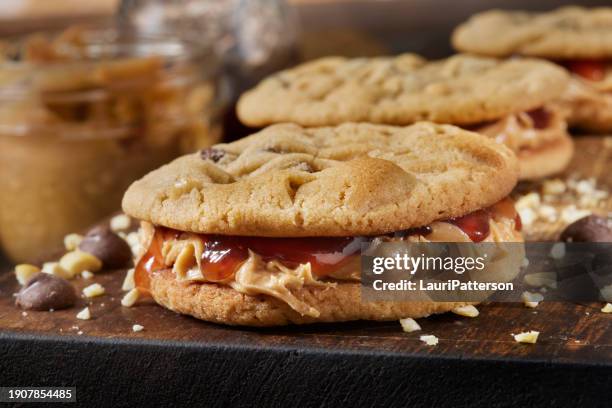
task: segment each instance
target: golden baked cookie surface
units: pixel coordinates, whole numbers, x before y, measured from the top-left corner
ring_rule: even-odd
[[[269,236],[323,236],[374,235],[426,225],[435,220],[462,215],[490,205],[507,196],[516,183],[518,170],[516,159],[509,149],[483,136],[451,126],[420,123],[407,128],[364,124],[347,124],[332,128],[305,128],[290,124],[275,125],[244,139],[183,157],[150,173],[130,187],[124,196],[123,205],[125,212],[136,218],[183,231],[232,235]]]
[[[612,8],[595,8],[589,9],[575,6],[560,8],[551,12],[539,13],[532,13],[517,11],[492,10],[475,15],[455,30],[452,38],[455,48],[461,51],[484,55],[501,57],[516,54],[554,59],[581,58],[589,58],[598,59],[612,56]]]
[[[393,57],[348,59],[340,57],[329,57],[307,63],[271,76],[240,98],[237,108],[240,120],[249,125],[258,127],[281,122],[293,122],[305,126],[329,126],[349,122],[365,122],[398,125],[406,125],[422,120],[463,125],[498,119],[508,114],[538,107],[561,93],[568,79],[564,70],[549,62],[529,59],[502,61],[490,58],[457,55],[444,60],[428,62],[412,53]]]

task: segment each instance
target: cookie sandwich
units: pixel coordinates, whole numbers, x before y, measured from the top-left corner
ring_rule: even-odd
[[[519,158],[521,179],[530,179],[548,176],[564,169],[572,156],[573,144],[567,132],[564,112],[553,102],[565,89],[569,78],[564,70],[548,62],[529,59],[502,61],[490,58],[457,55],[440,61],[427,61],[413,53],[392,57],[348,59],[340,57],[330,57],[307,63],[271,76],[240,98],[237,108],[239,117],[246,125],[258,127],[280,122],[293,122],[305,126],[330,126],[348,122],[364,122],[393,125],[407,125],[423,120],[455,125],[487,135],[511,148]]]
[[[570,109],[569,124],[591,131],[602,132],[612,131],[612,8],[594,8],[590,9],[574,6],[560,8],[550,12],[532,12],[491,10],[474,16],[455,30],[453,37],[453,45],[460,51],[495,57],[504,57],[519,55],[549,59],[566,68],[572,74],[570,85],[563,97],[563,102]]]
[[[450,126],[420,122],[408,128],[366,124],[345,124],[337,127],[305,128],[292,124],[275,125],[234,143],[220,144],[176,160],[148,174],[129,188],[123,199],[124,212],[142,221],[140,232],[144,250],[137,261],[135,280],[140,291],[149,293],[163,307],[204,320],[233,325],[265,326],[357,320],[392,320],[405,317],[416,318],[451,310],[461,303],[445,302],[362,302],[360,298],[360,247],[371,239],[455,242],[522,242],[518,216],[507,196],[517,182],[518,168],[515,156],[504,146],[478,134]]]

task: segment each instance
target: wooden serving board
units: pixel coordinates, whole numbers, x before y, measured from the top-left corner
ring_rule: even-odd
[[[107,294],[89,301],[93,319],[86,321],[76,319],[75,314],[88,304],[84,299],[73,309],[51,312],[23,312],[13,306],[17,284],[11,272],[0,276],[0,385],[60,385],[77,387],[77,399],[82,406],[185,405],[212,406],[466,406],[568,406],[609,407],[612,400],[612,315],[601,313],[602,303],[584,304],[544,302],[536,309],[529,309],[520,304],[488,304],[479,306],[480,316],[474,319],[447,314],[419,320],[423,331],[404,334],[398,322],[375,323],[361,322],[266,329],[235,328],[206,323],[162,309],[149,300],[130,308],[120,307],[121,285],[125,270],[96,275],[92,281],[74,280],[78,290],[95,281],[106,287]],[[597,158],[608,151],[602,138],[580,138],[572,169],[589,178],[599,168],[598,179],[610,184],[610,160],[602,164]],[[517,344],[510,335],[528,330],[541,331],[536,345]],[[433,334],[439,338],[439,345],[431,347],[418,340],[421,334]],[[134,323],[145,327],[140,333],[131,331]]]

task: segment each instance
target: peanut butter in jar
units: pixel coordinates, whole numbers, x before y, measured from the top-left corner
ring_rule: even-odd
[[[15,262],[25,261],[56,248],[67,233],[82,230],[119,208],[123,193],[131,182],[185,152],[216,143],[220,136],[217,121],[219,108],[215,75],[215,61],[200,50],[196,55],[186,42],[165,38],[135,38],[119,36],[115,31],[73,28],[56,36],[35,35],[0,46],[3,60],[0,64],[0,202],[0,247]]]

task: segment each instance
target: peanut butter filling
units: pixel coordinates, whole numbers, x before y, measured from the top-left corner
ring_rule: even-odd
[[[527,112],[521,112],[509,115],[495,122],[475,128],[477,132],[490,137],[507,146],[515,152],[519,152],[526,149],[535,149],[541,146],[554,141],[567,135],[567,126],[564,109],[557,104],[553,104]]]
[[[324,277],[319,277],[313,273],[310,263],[303,263],[293,267],[285,266],[281,260],[264,261],[260,255],[249,249],[247,259],[241,263],[235,272],[222,280],[208,280],[202,272],[202,262],[205,246],[202,239],[197,234],[183,234],[179,237],[167,240],[163,243],[161,251],[164,265],[171,266],[177,280],[183,282],[213,282],[217,284],[226,285],[241,293],[249,295],[267,295],[280,300],[302,315],[313,317],[319,316],[319,311],[299,296],[303,287],[334,287],[338,281],[360,282],[360,264],[359,255],[352,255],[349,261]],[[473,242],[468,234],[451,222],[439,221],[431,224],[426,235],[413,234],[402,237],[382,237],[384,241],[404,240],[410,242]],[[489,232],[487,237],[479,242],[522,242],[522,238],[516,224],[517,220],[503,215],[489,218]],[[143,226],[141,235],[146,243],[151,241],[153,227],[149,224]]]

